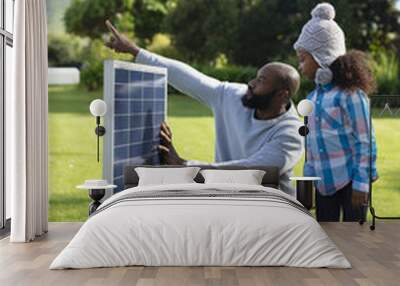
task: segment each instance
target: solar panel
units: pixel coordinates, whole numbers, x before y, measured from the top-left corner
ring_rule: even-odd
[[[160,126],[166,117],[167,87],[167,70],[164,68],[148,66],[120,61],[109,61],[104,62],[104,99],[107,105],[107,112],[104,119],[104,124],[106,131],[104,142],[103,177],[118,186],[113,192],[123,191],[123,170],[125,165],[132,165],[143,164],[156,165],[160,163],[158,150]]]

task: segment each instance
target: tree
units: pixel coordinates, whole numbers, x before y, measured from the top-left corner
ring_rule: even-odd
[[[179,0],[175,9],[167,16],[168,27],[177,49],[189,59],[208,61],[220,53],[227,55],[230,62],[238,64],[259,66],[268,61],[285,59],[294,56],[293,44],[301,31],[302,26],[310,19],[310,11],[320,0],[233,0],[207,1],[195,0],[191,1]],[[395,0],[331,0],[336,9],[336,20],[346,33],[347,48],[354,48],[364,50],[373,50],[377,48],[393,49],[395,43],[399,41],[400,22],[399,24],[400,13],[395,7]]]
[[[227,53],[229,49],[230,43],[234,37],[237,27],[236,23],[240,9],[239,0],[221,0],[217,1],[209,0],[194,0],[190,1],[178,1],[176,8],[167,16],[167,31],[172,34],[173,45],[183,54],[186,59],[199,62],[206,62],[214,59],[221,52]]]
[[[260,66],[272,60],[282,60],[287,58],[294,53],[292,46],[300,31],[299,27],[302,20],[302,16],[297,5],[296,1],[283,1],[275,0],[273,1],[259,1],[247,4],[244,8],[242,16],[237,23],[238,27],[236,36],[231,46],[232,54],[231,61],[238,64]]]
[[[75,35],[93,38],[99,38],[106,32],[106,28],[104,24],[105,20],[108,19],[115,21],[118,14],[123,12],[127,8],[124,0],[115,0],[111,1],[107,0],[74,0],[65,13],[64,18],[67,33],[75,34]]]
[[[135,35],[140,39],[147,41],[151,40],[155,34],[163,30],[164,19],[168,13],[168,6],[174,1],[166,0],[136,0],[133,5],[132,14],[134,19],[135,27]]]
[[[88,37],[92,39],[99,38],[108,31],[104,24],[105,20],[109,19],[113,22],[123,31],[134,35],[140,40],[147,41],[153,37],[157,32],[161,31],[165,16],[168,12],[168,6],[176,0],[83,0],[74,0],[64,15],[64,19],[67,32],[77,35]]]

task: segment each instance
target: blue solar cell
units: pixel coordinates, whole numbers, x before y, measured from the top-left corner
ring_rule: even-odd
[[[127,85],[120,84],[116,84],[115,87],[115,98],[118,99],[127,99],[129,96],[128,88]]]
[[[114,123],[115,121],[115,127],[114,125],[115,130],[120,130],[129,129],[130,118],[128,114],[127,116],[115,116]]]
[[[130,107],[130,113],[134,115],[134,114],[141,113],[143,109],[143,101],[139,101],[135,100],[134,101],[130,101],[129,103]]]
[[[143,134],[143,141],[149,141],[153,139],[153,132],[154,134],[153,128],[149,127],[147,128],[145,128]]]
[[[129,90],[129,97],[133,100],[142,100],[143,91],[143,87],[141,85],[133,83],[133,84],[130,85]]]
[[[154,101],[146,99],[146,100],[143,101],[143,111],[146,112],[150,112],[148,111],[153,112],[154,110]]]
[[[155,103],[155,107],[154,105],[156,111],[159,112],[164,112],[165,104],[165,102],[164,101],[160,101],[158,100],[153,103]]]
[[[141,73],[139,72],[131,72],[131,76],[131,80],[129,84],[129,94],[130,98],[135,99],[140,99],[142,98],[143,90],[143,83],[141,80]],[[134,76],[132,76],[133,73]]]
[[[145,156],[151,155],[150,154],[154,149],[155,148],[157,147],[155,146],[153,146],[150,140],[150,142],[143,141],[142,147],[142,151]]]
[[[158,100],[163,100],[165,96],[165,88],[163,87],[158,87],[154,89],[154,98]]]
[[[151,129],[153,127],[154,123],[153,114],[150,112],[146,112],[143,117],[143,119],[144,121],[142,126],[146,129]]]
[[[128,146],[123,146],[121,147],[114,147],[114,162],[116,161],[120,161],[128,158]]]
[[[155,74],[151,73],[144,72],[143,75],[143,82],[145,86],[149,86],[152,87],[154,84],[154,75]]]
[[[129,138],[130,142],[142,142],[143,140],[144,129],[140,128],[141,129],[134,129],[129,132]]]
[[[155,92],[153,87],[144,87],[143,90],[143,96],[144,100],[153,100],[154,98],[154,92]]]
[[[114,138],[114,145],[116,146],[125,145],[129,143],[129,132],[123,131],[115,131]]]
[[[118,177],[119,176],[123,173],[123,169],[124,163],[122,162],[118,163],[115,163],[114,165],[114,169],[113,171],[114,177]]]
[[[138,157],[142,155],[143,153],[143,143],[141,144],[139,143],[140,144],[135,143],[137,144],[134,144],[130,146],[129,147],[129,153],[130,157]]]
[[[132,114],[129,119],[130,121],[130,129],[136,129],[141,127],[142,125],[142,116],[139,114]]]
[[[137,71],[129,71],[130,77],[130,82],[133,83],[140,83],[141,79],[142,81],[143,72]]]
[[[129,81],[129,72],[127,70],[121,69],[116,69],[115,72],[115,82],[118,83],[128,83]]]
[[[121,114],[128,114],[129,112],[129,108],[128,101],[126,100],[116,100],[115,103],[115,113],[116,115]]]

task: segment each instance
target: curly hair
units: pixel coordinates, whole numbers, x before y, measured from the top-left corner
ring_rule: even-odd
[[[330,68],[333,74],[333,78],[332,83],[338,86],[342,89],[347,90],[351,92],[357,89],[363,90],[366,94],[370,94],[375,90],[376,86],[375,80],[372,71],[370,64],[370,60],[365,53],[357,50],[352,50],[344,55],[339,57],[331,64]]]

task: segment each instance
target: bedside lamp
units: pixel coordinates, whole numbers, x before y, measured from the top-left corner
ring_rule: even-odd
[[[309,210],[313,207],[313,182],[321,180],[321,177],[290,177],[291,180],[296,181],[296,199],[300,202]],[[308,126],[308,117],[312,112],[314,108],[314,104],[311,100],[305,99],[300,101],[297,107],[297,110],[300,115],[304,117],[304,125],[300,127],[298,131],[300,135],[305,138],[305,162],[307,162],[307,136],[309,132]]]
[[[299,114],[304,117],[304,125],[299,128],[299,134],[304,137],[305,137],[305,162],[307,162],[307,136],[309,132],[308,126],[308,118],[309,114],[311,114],[314,108],[314,104],[311,100],[305,99],[298,104],[297,109]]]
[[[90,107],[90,111],[92,115],[96,117],[96,124],[97,126],[95,130],[95,134],[97,135],[97,160],[99,163],[99,137],[104,135],[106,131],[104,127],[100,125],[100,117],[105,115],[107,110],[107,106],[105,102],[100,99],[96,99],[91,102]]]

